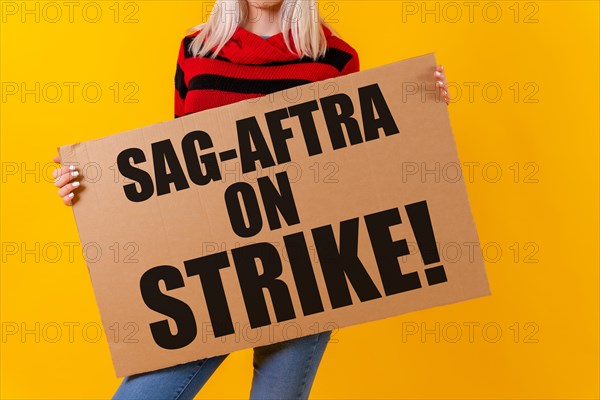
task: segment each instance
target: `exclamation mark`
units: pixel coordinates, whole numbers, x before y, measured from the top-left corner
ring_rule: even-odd
[[[440,263],[440,258],[438,252],[432,225],[426,201],[416,202],[405,206],[413,232],[417,241],[418,247],[425,265]],[[436,266],[425,269],[426,278],[430,286],[441,283],[446,282],[447,279],[443,265]]]

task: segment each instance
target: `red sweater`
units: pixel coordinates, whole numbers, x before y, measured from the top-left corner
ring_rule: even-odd
[[[323,26],[328,45],[327,54],[316,62],[306,58],[299,58],[287,49],[283,39],[283,32],[265,39],[241,27],[237,28],[233,36],[220,51],[216,59],[205,57],[193,57],[187,47],[198,32],[193,33],[183,38],[180,46],[175,77],[175,118],[192,113],[264,95],[296,86],[359,71],[359,59],[356,50],[340,38],[333,35],[327,27]]]

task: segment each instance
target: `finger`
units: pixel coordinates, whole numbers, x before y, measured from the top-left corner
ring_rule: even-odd
[[[69,166],[64,166],[54,170],[52,175],[55,180],[62,175],[70,171],[74,171],[75,169],[75,167],[74,166],[68,167]]]
[[[74,191],[74,190],[80,186],[80,182],[76,181],[74,181],[74,182],[66,184],[59,189],[57,194],[61,197],[63,197]]]
[[[55,181],[55,186],[60,187],[61,187],[68,183],[73,179],[79,176],[79,172],[76,170],[72,170],[71,171],[70,166],[66,173],[61,174]]]
[[[69,194],[63,197],[63,201],[65,205],[70,206],[72,205],[72,201],[74,196],[74,193],[69,193]]]
[[[61,164],[61,159],[59,155],[53,157],[53,161],[56,163]]]
[[[446,75],[443,72],[435,71],[434,74],[435,79],[444,82],[446,85],[447,83]]]
[[[443,87],[447,88],[448,84],[447,80],[444,74],[438,75],[440,76],[436,75],[435,77],[436,81],[442,82],[442,87]]]
[[[449,104],[450,100],[451,100],[449,95],[448,92],[444,92],[446,91],[442,92],[442,96],[444,101],[448,104]]]
[[[442,72],[444,71],[444,69],[443,65],[437,65],[436,68],[437,71]]]

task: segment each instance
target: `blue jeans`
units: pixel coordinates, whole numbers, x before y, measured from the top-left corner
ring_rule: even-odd
[[[250,399],[307,399],[320,362],[331,335],[331,330],[319,333],[254,348],[253,363],[254,369]],[[227,355],[226,354],[145,373],[128,376],[122,382],[112,400],[144,400],[148,399],[173,400],[193,399]]]

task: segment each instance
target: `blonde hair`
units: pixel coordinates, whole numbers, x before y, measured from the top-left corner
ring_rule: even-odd
[[[327,47],[327,42],[321,23],[335,33],[334,31],[320,16],[316,0],[283,0],[281,7],[281,30],[283,34],[284,41],[290,52],[295,52],[291,47],[290,36],[295,47],[298,57],[307,57],[315,60],[325,55]],[[189,46],[189,51],[195,56],[203,57],[210,53],[211,49],[216,46],[215,51],[209,57],[215,58],[224,45],[233,35],[237,27],[248,18],[248,0],[216,0],[208,21],[192,28],[190,33],[200,30]]]

